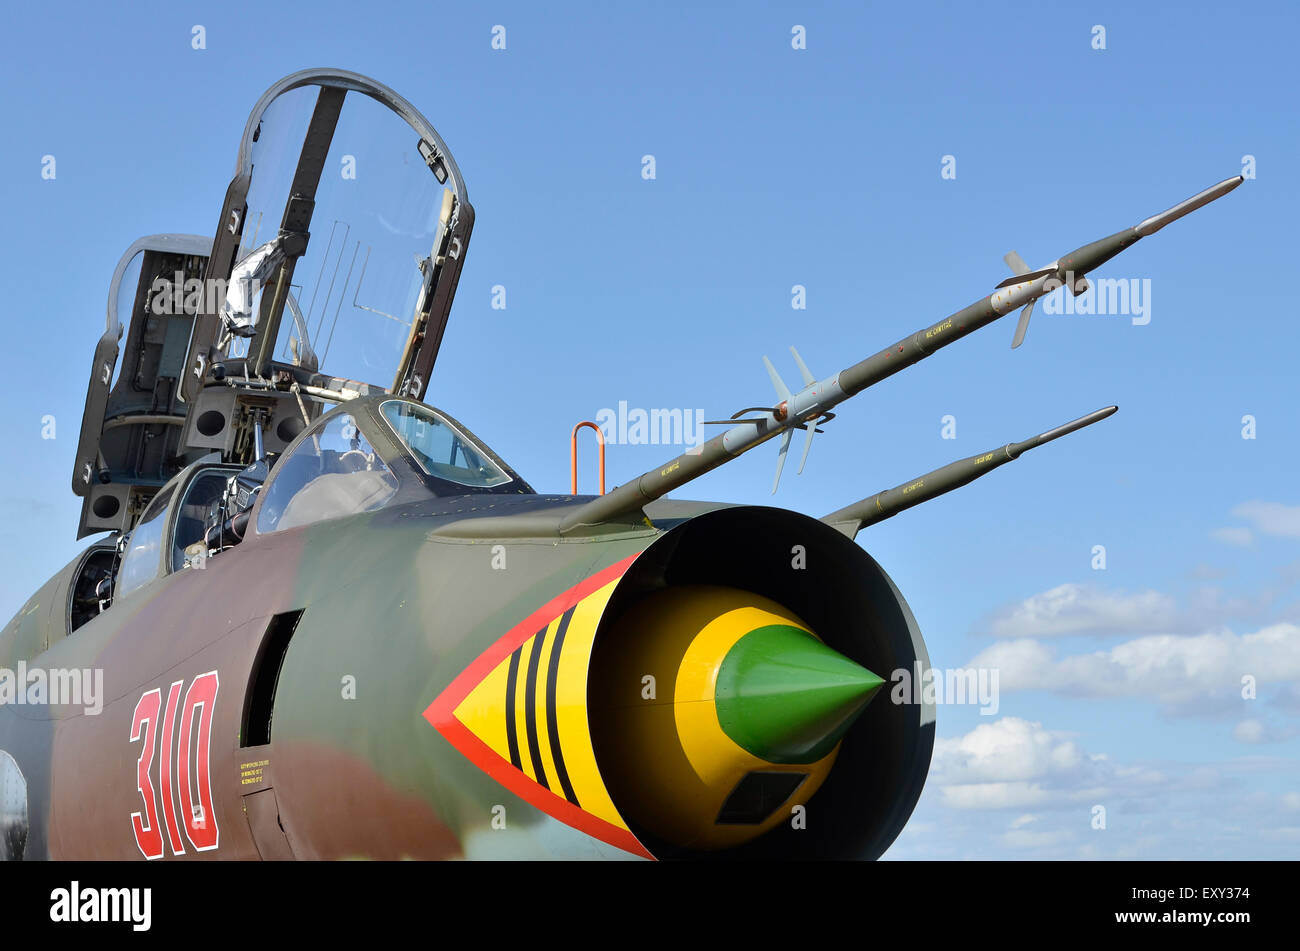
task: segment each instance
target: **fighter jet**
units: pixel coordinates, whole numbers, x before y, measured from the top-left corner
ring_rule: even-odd
[[[930,668],[925,645],[909,606],[884,569],[853,540],[861,529],[979,477],[1038,446],[1109,416],[1114,406],[902,483],[816,519],[774,507],[667,499],[666,495],[770,439],[780,439],[777,478],[796,429],[810,442],[841,402],[1069,281],[1069,289],[1124,248],[1240,184],[1232,178],[1155,217],[1014,278],[973,304],[822,380],[794,353],[803,385],[791,389],[768,360],[776,402],[736,412],[717,436],[602,495],[541,494],[456,418],[424,402],[475,220],[460,170],[436,129],[408,101],[372,79],[339,70],[306,70],[277,81],[253,107],[213,235],[146,236],[129,247],[111,276],[106,329],[95,347],[71,485],[82,504],[77,537],[99,536],[21,607],[0,638],[0,856],[31,859],[640,858],[878,858],[908,821],[927,774],[934,740],[935,704],[885,690],[894,672]]]

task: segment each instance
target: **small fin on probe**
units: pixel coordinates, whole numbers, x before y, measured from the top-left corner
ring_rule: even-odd
[[[997,287],[1002,287],[1032,279],[1053,272],[1051,268],[1042,269],[1035,274],[1028,266],[1021,256],[1015,250],[1011,250],[1004,257],[1004,261],[1016,276],[1001,283]],[[1034,303],[1032,301],[1022,309],[1017,327],[1013,338],[1012,349],[1018,348],[1024,340],[1033,311]]]
[[[778,487],[786,457],[792,438],[793,430],[787,428],[782,435],[781,442],[778,452],[778,459],[772,491],[772,495],[776,493]]]
[[[764,356],[763,360],[774,388],[777,394],[778,400],[787,400],[792,396],[791,392],[768,357]]]

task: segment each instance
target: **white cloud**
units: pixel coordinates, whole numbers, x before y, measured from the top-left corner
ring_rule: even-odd
[[[1234,727],[1233,736],[1238,742],[1245,744],[1282,743],[1297,735],[1298,731],[1294,721],[1283,722],[1276,719],[1252,718],[1243,719]]]
[[[1300,506],[1289,506],[1281,503],[1253,500],[1238,505],[1231,511],[1233,516],[1249,521],[1259,533],[1267,535],[1300,538]]]
[[[1058,828],[1054,829],[1032,828],[1012,828],[1002,834],[1001,839],[1004,844],[1013,849],[1038,851],[1047,850],[1059,851],[1063,847],[1073,844],[1078,838],[1078,830]]]
[[[1300,507],[1260,500],[1251,500],[1235,506],[1231,511],[1231,515],[1250,523],[1252,527],[1236,526],[1220,528],[1210,532],[1212,537],[1222,542],[1239,547],[1248,547],[1254,544],[1256,534],[1290,538],[1300,538]]]
[[[1091,756],[1083,752],[1070,736],[1046,730],[1041,724],[1014,717],[1003,717],[992,723],[981,724],[967,734],[953,739],[936,738],[931,770],[933,780],[940,785],[945,805],[961,809],[1021,809],[1094,797],[1113,774],[1104,756]]]
[[[1185,592],[1179,599],[1150,589],[1132,593],[1104,590],[1092,585],[1065,583],[995,611],[985,626],[985,632],[1006,639],[1054,638],[1073,636],[1122,636],[1201,633],[1229,625],[1258,624],[1264,621],[1300,620],[1300,605],[1283,601],[1300,581],[1300,561],[1278,568],[1277,579],[1252,592],[1231,592],[1214,585],[1199,585]]]
[[[915,817],[886,857],[893,858],[1247,858],[1293,858],[1293,842],[1299,838],[1300,793],[1293,792],[1298,760],[1287,756],[1241,756],[1217,763],[1117,762],[1111,757],[1086,750],[1076,735],[1048,729],[1041,723],[1008,716],[960,735],[936,740],[930,777]]]
[[[1264,727],[1260,720],[1254,719],[1247,719],[1238,723],[1233,732],[1234,738],[1240,742],[1250,744],[1256,744],[1262,742],[1264,735]]]
[[[966,666],[997,668],[1001,691],[1046,690],[1073,696],[1145,698],[1182,712],[1203,712],[1241,702],[1242,676],[1251,675],[1258,686],[1283,685],[1300,681],[1300,626],[1282,622],[1242,636],[1228,630],[1192,636],[1152,635],[1124,642],[1109,650],[1059,657],[1050,648],[1034,640],[1001,641],[978,653]]]
[[[946,766],[948,777],[971,781],[1010,780],[1030,780],[1040,778],[1054,771],[1077,768],[1084,756],[1073,741],[1043,729],[1040,723],[1032,723],[1016,717],[1004,717],[993,723],[979,725],[969,733],[954,740],[936,740],[935,759]]]
[[[1196,581],[1209,581],[1222,580],[1228,576],[1230,573],[1221,567],[1217,567],[1205,562],[1200,562],[1186,573],[1186,577]]]
[[[1237,547],[1250,547],[1254,541],[1254,536],[1250,529],[1243,527],[1223,527],[1210,532],[1212,538]]]
[[[985,810],[1034,807],[1049,804],[1052,798],[1049,792],[1037,784],[1019,782],[1015,783],[986,783],[954,785],[943,788],[943,800],[945,805],[955,808]]]
[[[1090,586],[1067,583],[1031,597],[996,613],[989,622],[989,632],[998,637],[1048,637],[1087,634],[1130,634],[1175,630],[1178,626],[1178,614],[1173,597],[1151,590],[1130,594],[1106,591]]]

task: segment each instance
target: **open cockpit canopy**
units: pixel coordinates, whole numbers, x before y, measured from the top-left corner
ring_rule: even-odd
[[[206,266],[211,240],[203,236],[163,234],[138,239],[127,250],[115,268],[108,297],[106,329],[96,345],[72,478],[73,492],[84,500],[78,537],[131,523],[158,488],[181,468],[177,461],[184,454],[180,436],[188,408],[180,399],[179,388],[196,311],[192,302],[187,314],[183,297],[185,284],[198,285]]]
[[[136,241],[119,264],[110,293],[108,327],[96,350],[73,478],[73,491],[84,499],[79,535],[131,526],[157,489],[188,463],[216,450],[227,463],[250,463],[262,453],[278,453],[327,407],[360,395],[385,393],[422,400],[442,338],[475,217],[459,169],[436,130],[409,102],[370,78],[338,70],[306,70],[283,78],[262,95],[248,119],[214,237],[160,235]]]
[[[325,369],[332,377],[421,398],[440,339],[472,223],[464,182],[437,132],[411,105],[386,87],[355,74],[316,70],[288,76],[265,94],[250,117],[240,149],[237,172],[227,197],[207,279],[227,283],[203,329],[226,372],[266,373],[272,366]]]

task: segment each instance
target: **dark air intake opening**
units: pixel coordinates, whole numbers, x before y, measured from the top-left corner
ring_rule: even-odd
[[[251,673],[246,699],[240,742],[240,748],[267,745],[270,741],[275,694],[280,672],[289,644],[303,613],[302,609],[275,615],[269,623]]]

